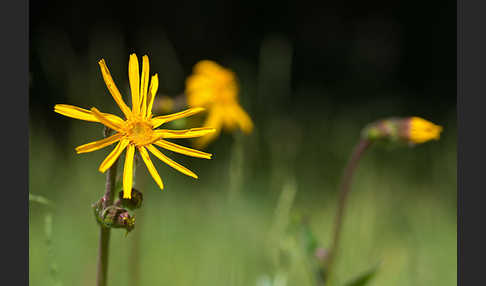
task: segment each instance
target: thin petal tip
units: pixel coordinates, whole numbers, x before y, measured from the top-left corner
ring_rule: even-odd
[[[206,153],[208,154],[200,158],[209,159],[214,159],[212,158],[213,154]]]
[[[55,104],[54,107],[54,111],[58,113],[61,113],[61,108],[62,110],[64,106],[64,108],[68,107],[64,104]]]

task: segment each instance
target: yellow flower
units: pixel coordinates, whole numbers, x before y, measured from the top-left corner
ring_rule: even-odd
[[[151,175],[159,187],[163,190],[163,183],[149,156],[147,150],[165,163],[186,175],[197,178],[196,174],[162,154],[154,145],[164,148],[171,151],[194,157],[210,159],[212,155],[207,153],[181,146],[165,140],[175,138],[191,138],[203,136],[214,132],[214,128],[196,128],[181,130],[155,129],[163,124],[177,119],[189,116],[204,110],[204,108],[192,108],[176,113],[162,116],[152,117],[152,106],[158,87],[158,74],[153,75],[149,84],[149,60],[147,55],[143,56],[142,71],[140,77],[138,59],[136,55],[132,53],[129,60],[129,78],[132,100],[132,111],[124,102],[121,95],[112,78],[104,59],[100,59],[99,63],[104,80],[109,91],[125,116],[125,120],[115,115],[101,112],[94,107],[89,110],[70,105],[60,104],[55,105],[55,112],[72,118],[101,123],[117,132],[113,135],[101,140],[82,145],[76,148],[77,153],[85,153],[97,150],[117,142],[116,146],[100,165],[99,171],[103,173],[111,167],[126,148],[126,154],[123,175],[123,198],[131,199],[131,194],[133,175],[133,164],[135,148],[138,150]]]
[[[436,140],[440,139],[440,134],[442,130],[442,127],[424,119],[417,117],[410,117],[408,125],[408,139],[414,143],[423,143],[427,141],[435,139]]]
[[[397,118],[393,117],[379,120],[371,123],[362,130],[362,137],[371,140],[384,140],[394,142],[399,142],[406,143],[410,145],[424,143],[433,139],[438,140],[442,131],[442,127],[420,117],[413,117]]]
[[[192,75],[187,78],[185,93],[187,97],[187,102],[190,107],[204,107],[208,109],[208,115],[204,124],[205,127],[211,127],[217,129],[213,134],[200,138],[196,142],[196,146],[204,147],[218,136],[222,128],[232,131],[239,127],[244,132],[248,134],[253,130],[253,123],[250,117],[239,104],[238,99],[238,87],[235,75],[232,71],[223,67],[212,61],[204,60],[199,62],[194,66]]]

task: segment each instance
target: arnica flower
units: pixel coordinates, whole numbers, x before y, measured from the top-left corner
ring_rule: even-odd
[[[408,117],[404,118],[389,118],[380,120],[370,124],[366,127],[363,130],[362,136],[367,139],[372,140],[380,140],[378,139],[407,143],[412,145],[423,143],[432,140],[438,140],[442,131],[442,127],[424,119],[419,117]]]
[[[147,150],[165,163],[186,175],[197,178],[196,174],[162,154],[154,145],[182,154],[194,157],[209,159],[213,155],[175,144],[164,139],[200,137],[216,131],[212,128],[196,128],[181,130],[155,129],[165,123],[201,112],[204,108],[191,108],[177,113],[161,116],[153,117],[151,110],[158,87],[158,74],[153,75],[149,84],[149,60],[147,55],[143,56],[142,71],[140,76],[138,57],[132,53],[129,60],[129,79],[132,101],[132,110],[123,101],[121,94],[116,86],[108,69],[104,59],[99,60],[99,64],[106,86],[117,104],[125,116],[125,120],[115,115],[101,112],[94,107],[89,110],[70,105],[60,104],[55,105],[55,112],[72,118],[100,123],[115,131],[115,134],[101,140],[82,145],[76,148],[77,153],[85,153],[94,151],[116,143],[116,146],[100,165],[99,171],[103,173],[110,168],[126,148],[126,154],[123,175],[123,197],[130,199],[131,195],[133,175],[133,165],[135,149],[138,150],[149,172],[159,187],[163,190],[163,183],[149,156]]]
[[[250,117],[240,105],[238,101],[238,86],[235,74],[230,70],[223,67],[212,61],[206,60],[202,60],[195,65],[193,69],[193,74],[187,78],[185,92],[187,99],[187,104],[191,107],[204,107],[208,109],[208,115],[204,124],[205,127],[211,127],[217,130],[212,134],[198,139],[194,144],[201,148],[206,146],[219,135],[223,128],[228,131],[232,131],[239,127],[243,132],[247,134],[251,132],[253,128],[253,123]]]

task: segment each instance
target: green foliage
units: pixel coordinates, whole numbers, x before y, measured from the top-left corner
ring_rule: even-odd
[[[39,203],[45,205],[52,205],[52,204],[49,200],[42,196],[38,195],[34,195],[30,193],[29,194],[29,200],[30,202],[34,202]]]
[[[348,283],[345,284],[345,286],[364,286],[369,284],[369,283],[376,274],[377,273],[379,268],[379,264],[378,264],[352,280]]]
[[[43,222],[44,232],[45,246],[47,253],[48,276],[50,280],[51,285],[56,286],[63,286],[59,279],[58,272],[58,267],[55,261],[54,253],[53,234],[53,216],[52,212],[50,208],[46,209],[48,210],[44,210],[44,218]],[[38,195],[34,195],[29,192],[29,202],[33,202],[38,203],[45,206],[52,207],[53,203],[45,197]]]
[[[287,285],[315,286],[315,272],[308,262],[316,247],[325,247],[329,245],[336,204],[336,190],[344,165],[364,123],[370,118],[384,115],[382,111],[366,107],[336,106],[330,102],[324,106],[308,104],[308,108],[319,108],[319,113],[307,110],[297,111],[291,122],[296,132],[291,132],[288,124],[282,124],[279,140],[265,142],[262,138],[269,133],[261,118],[255,133],[234,145],[237,139],[225,134],[206,151],[215,154],[211,161],[187,158],[171,153],[167,154],[198,173],[198,181],[185,177],[159,162],[153,161],[164,181],[164,191],[158,190],[145,167],[140,168],[144,199],[143,208],[137,211],[137,216],[144,216],[143,223],[133,231],[140,231],[141,243],[141,285],[226,285],[255,285],[261,275],[268,275],[270,280],[286,281]],[[448,122],[437,120],[446,127],[443,139],[411,149],[402,147],[389,153],[378,147],[370,149],[357,170],[344,222],[340,254],[335,266],[337,285],[343,285],[378,259],[384,259],[377,274],[359,276],[371,286],[426,286],[430,285],[453,286],[456,280],[456,154],[455,113]],[[103,193],[105,177],[96,169],[111,149],[107,148],[85,155],[76,155],[72,148],[100,136],[99,124],[85,125],[66,119],[65,141],[56,142],[58,138],[45,136],[57,126],[43,126],[37,122],[31,126],[29,191],[34,194],[43,194],[56,202],[56,212],[51,221],[51,243],[59,270],[56,274],[58,281],[68,281],[71,286],[94,285],[99,229],[89,208]],[[31,195],[29,234],[29,278],[33,286],[55,285],[49,274],[52,257],[46,250],[45,205],[51,201]],[[281,219],[300,223],[306,218],[303,229],[295,229],[303,240],[283,239],[286,249],[307,249],[304,256],[292,251],[287,257],[293,263],[285,263],[285,274],[276,270],[266,251],[271,246],[281,250],[280,240],[268,242],[269,230],[274,222],[280,192],[289,174],[294,177],[299,191],[284,201]],[[109,278],[112,285],[127,286],[130,267],[130,245],[134,242],[132,236],[124,237],[124,231],[112,230],[111,237]],[[71,98],[81,98],[85,95],[102,100],[106,87],[101,84],[88,93],[80,86],[72,85],[80,94],[65,93]],[[301,139],[294,146],[292,160],[281,142],[296,138],[297,130]],[[229,190],[237,190],[232,204],[228,205]],[[116,193],[121,189],[121,178],[117,182]],[[292,237],[289,230],[283,236]],[[183,145],[191,146],[188,139]],[[80,84],[88,81],[81,78]]]
[[[318,243],[317,239],[314,234],[310,228],[308,223],[301,223],[300,225],[301,231],[300,233],[303,244],[304,247],[308,255],[313,256],[317,247],[318,247]]]

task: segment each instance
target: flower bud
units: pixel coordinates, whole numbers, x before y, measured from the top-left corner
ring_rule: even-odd
[[[422,143],[431,140],[438,140],[442,131],[442,127],[426,120],[418,117],[412,117],[408,119],[407,126],[407,133],[409,140],[415,143]]]
[[[115,224],[114,222],[113,228],[123,228],[127,230],[127,233],[131,231],[135,226],[135,217],[130,215],[128,212],[129,211],[124,210],[124,212],[119,213],[116,217]]]
[[[139,209],[142,205],[143,199],[143,195],[141,192],[134,188],[132,188],[131,197],[130,199],[123,198],[123,191],[119,191],[119,199],[116,203],[116,205],[120,205],[127,208],[131,210]]]
[[[104,209],[100,209],[101,203],[97,202],[93,207],[95,212],[95,216],[97,220],[103,227],[110,228],[124,228],[129,232],[134,229],[135,223],[135,218],[130,215],[127,210],[118,206],[112,205]]]
[[[405,118],[389,118],[380,120],[372,123],[365,127],[362,132],[362,137],[371,141],[377,141],[381,140],[386,141],[411,144],[411,145],[423,143],[432,140],[439,140],[442,127],[424,119],[417,117],[407,117]]]

